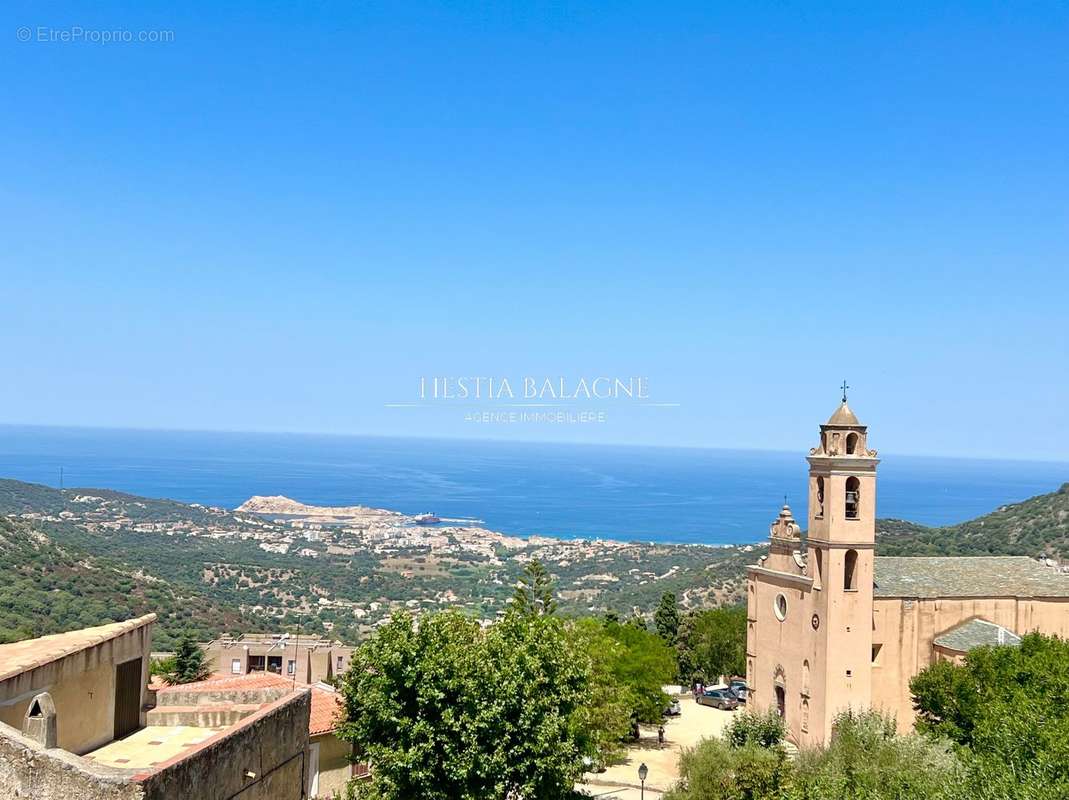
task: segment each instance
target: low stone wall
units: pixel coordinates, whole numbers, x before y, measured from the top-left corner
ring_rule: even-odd
[[[0,723],[0,798],[26,798],[33,800],[142,800],[145,796],[142,786],[132,782],[130,773],[98,766],[90,767],[84,759],[57,748],[45,749],[40,744],[7,725]]]

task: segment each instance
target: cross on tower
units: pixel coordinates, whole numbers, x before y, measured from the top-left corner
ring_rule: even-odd
[[[850,388],[845,379],[844,380],[841,387],[842,391],[842,402],[845,403],[847,402],[847,390]]]

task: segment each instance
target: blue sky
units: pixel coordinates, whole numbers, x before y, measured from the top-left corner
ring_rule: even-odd
[[[0,217],[2,294],[0,422],[464,436],[793,449],[810,444],[844,377],[876,447],[895,452],[1069,460],[1069,268],[1069,7],[1062,3],[555,3],[190,3],[11,4],[3,6]],[[648,376],[651,398],[677,407],[608,404],[603,425],[475,424],[452,406],[386,407],[415,399],[419,376]],[[173,31],[173,43],[39,41],[74,29]]]

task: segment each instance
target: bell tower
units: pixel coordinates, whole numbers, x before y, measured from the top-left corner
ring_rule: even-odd
[[[832,721],[841,710],[869,707],[871,699],[874,555],[877,451],[868,449],[866,428],[847,405],[847,385],[844,380],[841,405],[821,428],[819,445],[810,451],[807,570],[813,581],[813,610],[814,648],[813,683],[823,708],[814,708],[814,728],[823,725],[825,742],[830,737]]]

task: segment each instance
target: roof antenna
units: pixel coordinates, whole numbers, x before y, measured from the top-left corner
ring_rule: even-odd
[[[850,388],[845,379],[844,380],[841,387],[842,391],[842,403],[846,404],[847,400],[847,390]]]

